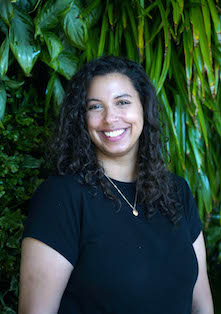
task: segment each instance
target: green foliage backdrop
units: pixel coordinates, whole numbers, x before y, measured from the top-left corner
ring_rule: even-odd
[[[155,86],[162,108],[162,120],[166,122],[165,134],[169,137],[167,147],[171,157],[170,169],[185,178],[189,183],[196,199],[207,237],[207,246],[212,266],[221,260],[220,200],[221,196],[220,180],[221,148],[221,71],[221,9],[217,0],[158,0],[154,1],[140,0],[13,0],[2,0],[0,4],[0,160],[0,195],[1,201],[0,224],[0,290],[0,313],[15,313],[18,292],[19,248],[27,202],[35,189],[48,174],[44,166],[44,145],[67,88],[68,82],[82,64],[101,55],[123,55],[142,64]]]

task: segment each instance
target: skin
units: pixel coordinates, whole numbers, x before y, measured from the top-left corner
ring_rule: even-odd
[[[199,272],[196,284],[195,284],[193,292],[193,299],[192,314],[214,314],[214,310],[212,297],[209,282],[207,273],[206,252],[203,234],[203,232],[200,233],[200,234],[193,244],[193,247],[195,251],[197,257],[199,269]]]
[[[97,149],[97,157],[105,169],[105,173],[114,179],[121,181],[130,181],[135,179],[136,175],[136,158],[138,149],[139,139],[143,129],[143,108],[138,94],[127,76],[118,73],[108,74],[109,75],[95,77],[91,83],[88,93],[88,102],[87,123],[90,136]],[[121,129],[127,130],[121,136],[114,139],[109,137],[104,136],[104,131],[122,130]]]
[[[136,159],[140,134],[143,128],[143,109],[138,95],[128,78],[119,74],[110,74],[110,75],[94,78],[91,84],[88,94],[88,99],[98,99],[88,101],[87,123],[91,138],[97,148],[97,155],[98,159],[103,165],[106,174],[115,179],[120,181],[129,182],[135,179],[136,175]],[[48,246],[42,242],[32,238],[25,238],[22,243],[22,250],[20,271],[19,314],[53,314],[57,313],[63,293],[74,267],[68,260],[55,250]],[[208,279],[206,265],[206,251],[202,231],[193,245],[198,260],[199,268],[199,275],[193,291],[193,314],[213,314],[213,304]],[[115,141],[109,139],[101,135],[102,131],[110,131],[123,128],[127,130],[125,134]],[[117,97],[124,94],[128,96]],[[92,105],[93,109],[89,109]]]

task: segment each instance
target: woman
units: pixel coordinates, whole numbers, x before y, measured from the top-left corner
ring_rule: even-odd
[[[205,250],[201,223],[194,200],[188,185],[184,179],[169,173],[163,162],[160,135],[161,129],[158,116],[157,103],[155,91],[142,67],[136,63],[127,59],[109,56],[94,60],[84,66],[73,78],[70,90],[61,109],[57,136],[52,146],[52,160],[58,174],[49,176],[37,189],[29,205],[29,216],[23,233],[19,309],[20,314],[54,313],[77,314],[163,314],[188,314],[192,313],[213,314],[213,308],[211,294],[207,276]]]

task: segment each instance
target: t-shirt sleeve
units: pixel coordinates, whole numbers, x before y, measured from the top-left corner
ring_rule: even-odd
[[[203,225],[201,221],[196,203],[192,193],[188,184],[185,179],[184,182],[183,190],[184,202],[184,209],[188,227],[192,243],[196,240],[201,231],[203,227]]]
[[[66,181],[64,176],[50,176],[37,188],[28,204],[28,217],[25,223],[22,240],[26,237],[31,237],[41,241],[54,249],[61,254],[75,267],[79,252],[80,226],[80,207],[78,197],[73,197],[69,182]]]

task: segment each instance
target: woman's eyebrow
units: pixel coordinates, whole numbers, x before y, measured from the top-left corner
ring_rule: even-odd
[[[131,95],[127,94],[124,94],[117,96],[113,99],[117,99],[123,97],[128,97],[126,96],[133,97]]]
[[[123,97],[133,97],[131,95],[127,94],[121,94],[123,95],[119,95],[115,97],[113,98],[116,99]],[[101,102],[101,100],[94,98],[90,98],[86,100],[88,101],[86,102],[95,101]]]
[[[87,103],[91,101],[96,101],[101,102],[101,100],[94,98],[89,98],[91,99],[87,99]]]

